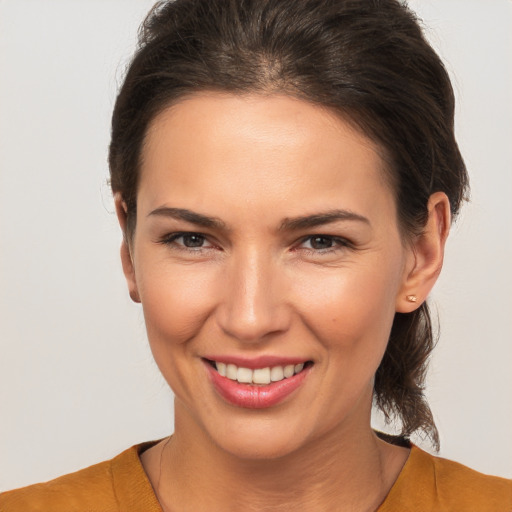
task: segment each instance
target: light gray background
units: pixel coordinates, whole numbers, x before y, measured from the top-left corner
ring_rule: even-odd
[[[134,443],[166,436],[172,429],[172,396],[157,370],[147,346],[141,310],[128,299],[118,257],[120,237],[107,184],[106,161],[110,113],[124,67],[134,47],[136,30],[153,0],[0,0],[0,490],[51,478],[111,457]],[[441,319],[441,339],[432,363],[427,392],[442,436],[441,454],[486,472],[512,477],[512,301],[512,201],[512,3],[508,0],[416,0],[411,3],[429,27],[428,36],[446,61],[458,96],[457,133],[472,179],[472,197],[449,240],[444,273],[432,296]]]

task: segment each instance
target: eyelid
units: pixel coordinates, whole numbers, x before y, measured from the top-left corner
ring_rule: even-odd
[[[197,231],[176,231],[164,235],[156,240],[157,243],[171,247],[172,245],[179,250],[193,252],[197,252],[220,248],[218,244],[212,241],[211,236]],[[329,235],[321,233],[314,233],[300,238],[291,250],[297,250],[301,249],[317,255],[335,252],[345,249],[354,249],[354,244],[346,238],[335,235]],[[306,242],[316,238],[324,238],[332,241],[333,246],[322,249],[317,249],[310,247],[300,247]],[[209,245],[194,247],[188,247],[183,243],[176,243],[177,240],[188,235],[189,236],[196,236],[201,238]]]
[[[303,248],[311,252],[320,254],[328,252],[332,252],[338,250],[346,248],[353,248],[353,245],[350,241],[343,237],[332,235],[328,235],[319,233],[305,236],[300,239],[296,247],[300,248],[301,245],[310,240],[314,238],[323,238],[331,240],[335,245],[324,249]]]
[[[181,250],[196,252],[202,250],[206,250],[214,248],[215,246],[210,239],[210,237],[206,234],[194,231],[180,231],[176,232],[169,233],[161,237],[157,242],[161,244],[170,246],[174,244],[176,246]],[[176,240],[188,235],[189,236],[195,236],[203,238],[209,245],[207,246],[192,247],[188,247],[183,244],[176,243]]]

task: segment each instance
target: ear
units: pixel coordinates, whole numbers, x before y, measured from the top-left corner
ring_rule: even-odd
[[[411,244],[409,259],[403,283],[396,300],[396,312],[407,313],[416,310],[426,299],[437,279],[442,268],[445,244],[450,228],[451,219],[449,199],[444,192],[436,192],[429,197],[428,208],[428,220],[421,234],[414,238]]]
[[[120,250],[123,271],[127,282],[130,296],[133,301],[139,303],[141,302],[139,296],[134,265],[129,242],[126,230],[127,226],[127,205],[123,200],[121,195],[118,191],[114,196],[115,205],[117,217],[123,234],[123,239]]]

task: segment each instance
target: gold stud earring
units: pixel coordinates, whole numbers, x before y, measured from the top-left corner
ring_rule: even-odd
[[[406,298],[408,301],[413,303],[417,302],[417,296],[415,295],[407,295]]]

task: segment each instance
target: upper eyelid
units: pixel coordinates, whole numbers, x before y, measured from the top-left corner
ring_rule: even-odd
[[[204,238],[204,240],[213,246],[220,245],[212,239],[211,235],[195,231],[177,231],[166,234],[157,241],[164,244],[173,242],[184,236],[191,235],[195,235]],[[293,248],[297,248],[305,242],[316,237],[329,239],[339,244],[339,246],[344,246],[349,247],[353,245],[351,241],[344,237],[333,235],[329,235],[321,233],[315,233],[302,236],[296,242],[292,244]],[[322,249],[311,249],[320,253]],[[336,247],[324,249],[326,250],[333,249]],[[197,249],[201,249],[202,247],[198,247]],[[206,249],[211,247],[204,247]],[[188,249],[185,245],[184,247]]]
[[[325,238],[344,243],[350,243],[349,239],[343,236],[322,233],[320,232],[321,233],[316,233],[305,235],[299,238],[299,241],[305,241],[309,239],[316,238]]]
[[[329,239],[335,242],[337,242],[341,245],[350,245],[351,243],[349,240],[343,237],[331,235],[317,234],[313,234],[315,235],[308,235],[303,237],[299,240],[299,244],[303,243],[314,238],[324,238]]]
[[[212,243],[209,236],[203,233],[198,232],[194,231],[181,231],[169,233],[161,237],[158,241],[165,244],[166,243],[173,242],[178,239],[188,235],[197,236],[201,237],[208,241]]]
[[[207,238],[210,236],[206,234],[198,231],[174,231],[165,234],[160,238],[170,238],[183,236],[190,235],[194,235],[201,236],[205,238]]]

